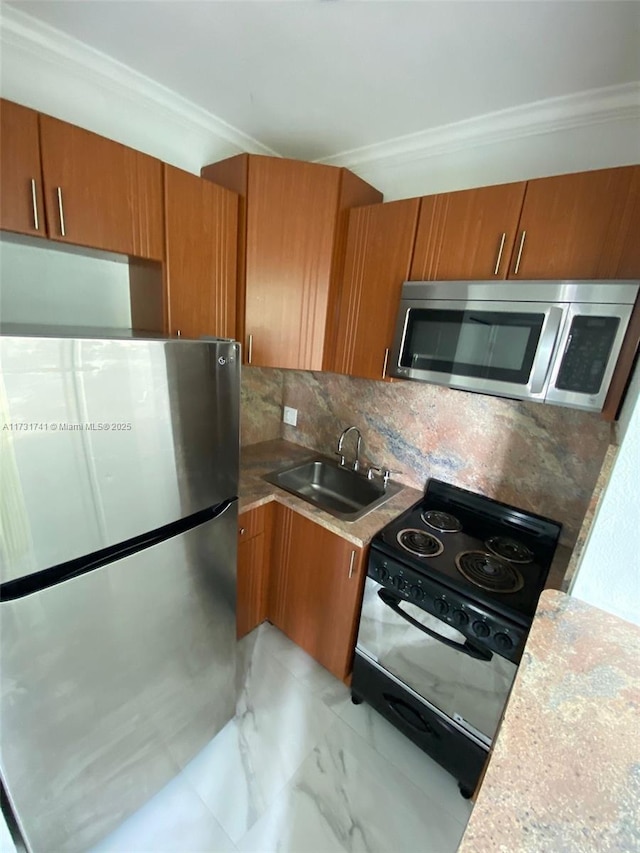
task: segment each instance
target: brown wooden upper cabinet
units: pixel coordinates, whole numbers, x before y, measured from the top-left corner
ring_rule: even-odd
[[[0,100],[0,228],[20,233],[46,236],[46,224],[43,205],[38,114],[32,110],[5,100]]]
[[[640,278],[640,166],[629,166],[532,180],[528,182],[508,278],[524,279],[619,279]]]
[[[537,179],[523,182],[422,197],[410,280],[579,279],[619,279],[640,278],[640,166],[629,166]]]
[[[236,192],[241,196],[239,246],[238,337],[245,342],[244,362],[257,366],[321,370],[333,362],[339,288],[342,275],[348,208],[382,200],[379,192],[345,169],[279,158],[242,154],[203,168],[201,175]]]
[[[419,198],[355,208],[350,212],[342,289],[333,370],[355,376],[376,379],[386,379],[389,353],[393,340],[395,320],[402,284],[408,278],[418,217]]]
[[[237,240],[238,224],[238,195],[211,182],[164,164],[166,243],[166,271],[170,334],[197,339],[204,335],[234,338],[236,334]]]
[[[45,203],[50,239],[124,254],[159,260],[164,257],[164,242],[162,204],[162,163],[154,158],[80,128],[41,114],[40,119],[41,146]]]
[[[0,225],[5,229],[28,234],[38,234],[54,240],[148,259],[161,260],[164,256],[162,163],[154,158],[75,126],[3,100],[0,105],[1,128],[2,210]]]
[[[419,281],[505,279],[509,268],[509,262],[516,239],[519,219],[527,182],[514,183],[422,197],[413,259],[409,279]]]

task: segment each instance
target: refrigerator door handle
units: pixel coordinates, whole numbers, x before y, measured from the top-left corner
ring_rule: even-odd
[[[20,578],[0,584],[0,602],[16,600],[105,566],[117,560],[124,558],[186,532],[206,522],[219,518],[238,502],[238,498],[234,496],[217,505],[200,511],[154,530],[109,547]]]

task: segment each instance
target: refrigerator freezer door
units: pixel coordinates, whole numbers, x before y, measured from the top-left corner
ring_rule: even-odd
[[[0,436],[2,463],[0,582],[21,577],[135,537],[237,495],[239,444],[239,345],[226,342],[212,342],[2,337],[0,341]]]
[[[27,597],[0,604],[0,624],[3,659],[1,677],[1,772],[24,835],[34,853],[80,853],[109,832],[172,778],[233,717],[235,701],[235,577],[237,506],[235,501],[224,514],[179,536],[97,570]]]

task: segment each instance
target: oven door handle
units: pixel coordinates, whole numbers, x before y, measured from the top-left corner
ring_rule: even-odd
[[[400,605],[402,600],[394,595],[386,589],[378,589],[378,596],[384,603],[405,620],[418,629],[445,645],[455,650],[468,655],[473,658],[484,661],[489,661],[493,658],[493,653],[474,645],[467,638],[464,644],[460,644],[439,634],[421,623],[403,610]]]

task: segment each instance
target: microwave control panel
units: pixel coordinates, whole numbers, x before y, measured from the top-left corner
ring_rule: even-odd
[[[575,316],[573,320],[555,385],[557,389],[592,395],[598,394],[601,386],[620,321],[619,317],[587,316]]]

